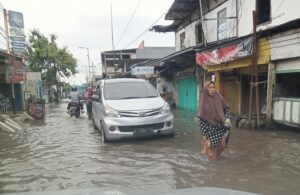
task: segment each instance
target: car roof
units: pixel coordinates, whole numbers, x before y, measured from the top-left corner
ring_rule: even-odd
[[[145,82],[147,81],[143,79],[127,78],[118,78],[114,79],[110,79],[104,80],[104,83],[119,83],[134,82]]]

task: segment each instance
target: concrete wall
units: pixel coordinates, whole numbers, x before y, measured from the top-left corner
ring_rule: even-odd
[[[180,45],[180,34],[184,32],[185,32],[185,39],[184,44],[186,49],[188,47],[195,46],[196,44],[196,32],[195,28],[196,26],[199,22],[199,20],[197,21],[195,21],[181,29],[182,30],[177,31],[175,35],[175,41],[176,51],[180,51],[181,50]]]
[[[299,45],[300,39],[300,29],[296,29],[274,35],[269,38],[270,47],[271,51],[271,60],[276,60],[300,57],[300,43]]]
[[[204,15],[204,18],[208,19],[211,18],[217,18],[218,12],[225,8],[227,9],[227,17],[231,17],[238,16],[238,20],[234,19],[227,19],[227,38],[237,36],[243,36],[253,33],[252,26],[252,11],[256,9],[256,0],[249,0],[245,1],[237,0],[228,0],[228,1],[213,9]],[[283,1],[275,0],[271,0],[271,21],[258,25],[257,29],[258,31],[280,25],[287,22],[295,19],[300,18],[300,13],[298,8],[299,2],[298,0],[287,0]],[[204,29],[207,41],[210,42],[217,41],[217,30],[218,24],[217,20],[210,20],[204,22]],[[236,24],[238,24],[238,29],[236,29]]]
[[[152,59],[161,58],[171,54],[175,52],[175,47],[146,47],[142,49],[137,49],[136,53],[136,57],[137,59],[142,58],[146,58]]]
[[[219,12],[224,9],[226,9],[227,15],[226,13],[226,17],[236,17],[236,0],[229,0],[204,15],[204,19],[216,19],[218,16],[218,12]],[[205,20],[203,25],[204,29],[205,37],[207,41],[208,42],[212,42],[218,40],[218,20]],[[236,36],[236,30],[237,32],[236,25],[236,19],[227,19],[226,32],[227,36],[225,37],[228,38]]]

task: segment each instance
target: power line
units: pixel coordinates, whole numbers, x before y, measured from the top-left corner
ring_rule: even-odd
[[[125,49],[129,46],[134,42],[137,40],[143,35],[150,30],[153,25],[155,24],[167,13],[168,9],[157,19],[144,31],[138,36],[137,37],[137,38],[132,41],[123,48],[124,49]]]
[[[123,37],[129,26],[129,25],[134,17],[136,13],[136,12],[138,9],[140,5],[141,1],[142,0],[140,0],[137,5],[132,15],[131,16],[131,17],[126,26],[123,32],[122,31],[122,36],[121,34],[120,38],[115,46],[116,48]]]

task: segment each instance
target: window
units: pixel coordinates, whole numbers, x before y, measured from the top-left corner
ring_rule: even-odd
[[[227,22],[226,18],[227,16],[227,12],[226,8],[218,12],[218,32],[217,30],[218,36],[218,40],[221,40],[227,38]]]
[[[257,20],[257,24],[260,24],[270,21],[271,15],[271,5],[270,0],[256,0],[256,4]]]
[[[185,48],[186,48],[185,45],[185,32],[184,32],[180,34],[180,48],[181,50]]]
[[[157,92],[151,84],[147,82],[124,82],[120,83],[106,83],[104,89],[104,93],[105,99],[110,100],[130,99],[135,98],[147,98],[158,97],[158,93]]]
[[[97,85],[97,87],[95,93],[97,95],[100,97],[101,97],[101,89],[100,85]]]
[[[198,24],[197,24],[195,28],[196,40],[196,44],[204,43],[203,42],[203,37],[202,24],[200,23]]]

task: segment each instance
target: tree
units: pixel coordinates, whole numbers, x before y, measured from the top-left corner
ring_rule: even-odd
[[[61,48],[58,47],[56,42],[57,36],[52,33],[48,39],[46,36],[39,32],[40,31],[35,29],[30,32],[28,47],[28,60],[29,68],[33,71],[42,72],[42,79],[49,85],[56,84],[56,75],[62,72],[65,76],[69,76],[76,73],[76,66],[77,68],[76,60],[70,52],[69,52],[67,47]]]

